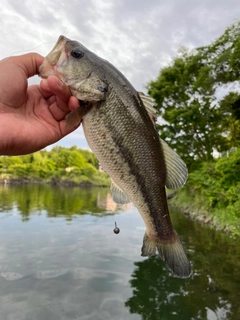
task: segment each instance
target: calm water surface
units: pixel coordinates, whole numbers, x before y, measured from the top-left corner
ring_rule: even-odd
[[[112,202],[107,189],[84,190],[79,188],[61,188],[35,185],[19,186],[7,186],[0,186],[0,320],[67,320],[71,319],[94,320],[122,319],[137,320],[143,319],[176,320],[198,319],[207,320],[240,319],[240,241],[188,220],[180,213],[172,210],[172,220],[185,245],[194,270],[192,277],[184,280],[173,277],[165,267],[161,260],[156,258],[142,258],[140,254],[144,232],[144,224],[137,210],[130,205],[123,207],[116,207]],[[121,232],[117,235],[112,232],[115,220]]]

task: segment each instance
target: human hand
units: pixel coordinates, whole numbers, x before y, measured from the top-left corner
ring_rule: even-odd
[[[24,55],[6,58],[0,62],[0,155],[21,155],[37,151],[59,140],[77,128],[68,128],[64,119],[67,114],[79,106],[78,99],[72,96],[67,86],[54,76],[49,76],[48,78],[41,81],[40,85],[32,85],[28,86],[28,78],[38,73],[38,68],[42,63],[45,58],[35,53],[30,53]]]

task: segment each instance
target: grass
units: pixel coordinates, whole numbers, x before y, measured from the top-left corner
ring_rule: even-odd
[[[227,232],[233,236],[240,236],[240,221],[239,212],[240,204],[238,203],[230,204],[226,206],[220,203],[213,208],[208,198],[207,198],[199,192],[190,193],[188,183],[186,186],[176,191],[175,196],[171,199],[170,204],[178,208],[185,213],[190,216],[190,218],[198,220],[204,223],[207,223],[213,226],[215,229],[220,230]]]

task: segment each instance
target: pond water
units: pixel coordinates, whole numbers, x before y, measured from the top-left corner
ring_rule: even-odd
[[[179,279],[172,276],[160,259],[154,257],[149,259],[141,257],[141,249],[144,232],[144,224],[137,210],[131,205],[117,207],[111,200],[108,189],[89,189],[54,187],[46,185],[30,185],[18,186],[0,185],[0,320],[67,320],[71,319],[94,320],[119,320],[123,319],[136,320],[140,319],[181,320],[196,319],[207,320],[240,319],[240,241],[195,222],[187,220],[180,212],[171,210],[172,221],[184,244],[193,267],[193,275],[188,279]],[[115,220],[121,232],[114,235]]]

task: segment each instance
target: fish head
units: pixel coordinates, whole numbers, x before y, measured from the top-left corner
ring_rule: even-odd
[[[95,62],[94,58],[94,54],[77,41],[72,41],[64,36],[60,36],[56,44],[51,51],[45,58],[43,63],[39,68],[39,77],[46,78],[51,75],[55,75],[64,83],[68,86],[72,94],[82,101],[87,102],[92,102],[92,103],[105,100],[105,97],[108,90],[108,86],[103,72]]]

